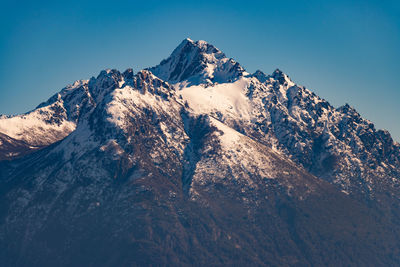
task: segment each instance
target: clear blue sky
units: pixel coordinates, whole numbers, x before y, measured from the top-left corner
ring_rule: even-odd
[[[348,103],[353,106],[366,118],[374,122],[378,128],[388,129],[396,140],[400,142],[400,1],[191,1],[74,1],[0,1],[0,114],[14,114],[28,111],[74,80],[91,78],[106,68],[116,68],[122,71],[129,67],[139,70],[156,64],[171,53],[174,48],[186,37],[205,40],[220,48],[226,55],[235,59],[250,72],[260,69],[269,74],[277,67],[290,76],[294,81],[307,87],[336,106]]]

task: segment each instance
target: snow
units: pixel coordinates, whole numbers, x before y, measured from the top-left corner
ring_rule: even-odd
[[[189,84],[193,85],[206,84],[211,84],[214,82],[222,83],[231,81],[243,76],[244,69],[233,60],[226,57],[220,50],[204,41],[194,41],[186,38],[173,52],[169,58],[161,62],[159,65],[149,69],[153,73],[162,79],[171,83],[177,83],[185,81]],[[190,73],[190,77],[186,76]]]
[[[108,122],[127,133],[127,127],[134,117],[149,109],[153,112],[160,134],[157,138],[180,153],[184,150],[186,135],[177,129],[180,122],[180,109],[187,103],[188,107],[186,111],[210,116],[211,123],[220,130],[219,138],[223,151],[222,159],[224,164],[240,166],[242,170],[253,172],[261,172],[263,176],[271,178],[280,175],[290,175],[290,171],[274,169],[272,157],[284,156],[297,162],[297,166],[313,159],[313,147],[315,139],[321,137],[323,153],[318,155],[321,162],[328,156],[338,156],[338,161],[332,177],[323,177],[341,186],[343,190],[351,191],[350,173],[367,177],[368,172],[382,177],[398,166],[398,156],[391,163],[384,154],[378,161],[377,156],[387,144],[399,151],[399,145],[386,143],[375,137],[375,129],[370,127],[370,122],[361,118],[355,110],[348,106],[336,109],[327,102],[301,86],[297,86],[287,75],[278,70],[267,76],[261,71],[249,76],[234,60],[226,58],[221,51],[203,41],[196,41],[187,38],[164,63],[150,69],[155,75],[151,74],[149,70],[141,71],[134,83],[130,78],[125,81],[118,71],[109,69],[102,72],[97,79],[92,78],[89,86],[87,80],[80,80],[65,88],[37,109],[27,114],[16,116],[0,116],[0,132],[18,140],[22,140],[30,144],[32,148],[36,145],[48,145],[65,137],[76,130],[57,147],[64,149],[67,158],[80,153],[86,149],[95,148],[101,151],[112,151],[116,157],[124,154],[123,150],[112,137],[107,137],[109,141],[94,142],[90,127],[84,123],[77,127],[65,110],[75,110],[79,116],[81,109],[91,113],[92,107],[104,105]],[[360,137],[364,132],[374,137],[369,149]],[[163,159],[162,155],[155,151],[151,156],[156,160]],[[212,167],[212,163],[205,162],[202,168],[206,172]],[[81,108],[82,100],[88,100],[88,105],[86,110]],[[80,87],[79,97],[73,98],[73,91]],[[187,69],[191,76],[180,80]],[[378,167],[371,169],[367,164],[376,162]],[[168,122],[161,121],[162,117],[174,118]],[[71,96],[72,100],[63,102],[67,96]],[[54,107],[63,109],[55,114]],[[48,122],[56,116],[57,122]],[[180,67],[180,73],[173,74]],[[193,65],[202,67],[197,70]],[[89,93],[90,86],[93,98]]]
[[[27,114],[4,118],[0,119],[0,132],[1,132],[15,139],[24,141],[28,143],[37,144],[49,144],[64,137],[75,129],[76,123],[63,119],[60,124],[54,123],[50,123],[46,120],[50,120],[53,113],[51,109],[52,105],[37,109]],[[37,140],[37,136],[43,136],[42,140]]]
[[[290,175],[290,171],[286,171],[277,168],[274,162],[278,159],[282,157],[282,155],[274,150],[261,144],[245,135],[242,134],[223,123],[215,118],[211,118],[211,123],[222,133],[219,137],[222,147],[223,154],[221,159],[225,162],[224,165],[229,166],[241,166],[240,171],[248,174],[249,173],[260,175],[265,178],[273,179],[280,176],[282,173],[287,176]],[[250,176],[246,178],[249,185],[253,184],[252,177]]]
[[[220,137],[220,139],[225,150],[227,150],[234,149],[237,145],[238,141],[239,142],[242,135],[235,130],[229,127],[218,120],[214,118],[211,118],[211,120],[212,124],[216,126],[217,128],[223,132],[223,133]]]
[[[183,100],[187,102],[190,108],[197,113],[205,113],[207,114],[218,111],[224,114],[231,114],[236,117],[243,119],[250,120],[251,109],[251,105],[248,98],[245,95],[245,91],[249,84],[249,79],[245,78],[242,78],[233,83],[226,83],[205,87],[204,85],[184,87],[177,93],[182,96]]]
[[[108,119],[108,121],[118,126],[119,128],[124,129],[125,121],[127,116],[131,110],[138,110],[137,107],[153,107],[157,106],[156,103],[160,100],[160,96],[148,93],[142,93],[136,89],[129,86],[124,87],[119,89],[114,90],[111,95],[113,99],[107,106],[107,110],[110,116]]]
[[[92,150],[94,148],[99,146],[99,142],[93,137],[93,133],[88,124],[88,121],[84,121],[78,125],[75,131],[74,131],[64,139],[61,142],[56,148],[52,150],[52,153],[57,153],[62,152],[65,160],[70,160],[74,156],[79,157],[88,151]]]

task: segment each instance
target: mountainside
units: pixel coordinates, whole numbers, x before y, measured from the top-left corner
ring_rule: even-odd
[[[186,39],[169,56],[157,66],[134,73],[131,68],[122,73],[116,70],[104,70],[95,78],[78,81],[66,87],[32,111],[23,115],[0,117],[0,258],[5,266],[28,266],[225,265],[291,266],[330,265],[388,266],[400,263],[400,212],[399,208],[400,145],[394,142],[387,131],[377,129],[348,105],[336,108],[304,87],[296,84],[278,68],[270,76],[258,71],[253,74],[247,73],[240,64],[224,55],[220,50],[205,42]]]

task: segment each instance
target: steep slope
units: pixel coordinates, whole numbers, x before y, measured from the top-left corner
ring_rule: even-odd
[[[11,116],[0,116],[0,133],[4,136],[3,143],[0,147],[0,158],[5,159],[10,159],[28,154],[36,150],[47,146],[64,138],[74,131],[79,120],[94,108],[101,101],[105,94],[118,87],[120,81],[115,79],[114,70],[105,70],[100,73],[97,78],[92,77],[90,80],[83,80],[77,81],[61,90],[45,102],[41,103],[36,109],[23,115]],[[24,145],[23,152],[14,153],[9,151],[9,147],[16,146],[16,141]]]
[[[4,134],[0,133],[0,161],[2,160],[6,160],[12,158],[22,156],[31,152],[39,148],[37,147],[31,146],[24,142],[19,140],[14,139]]]
[[[186,39],[158,66],[134,73],[130,68],[122,73],[116,70],[103,70],[97,77],[68,86],[30,113],[0,119],[0,149],[8,160],[0,160],[0,262],[6,266],[107,266],[179,265],[334,266],[352,265],[367,266],[392,266],[400,262],[399,161],[399,145],[394,143],[387,132],[378,130],[348,105],[337,109],[305,88],[297,85],[278,69],[268,76],[260,71],[250,75],[240,65],[206,42]]]
[[[249,76],[238,63],[234,63],[241,71],[232,71],[229,79],[216,82],[210,78],[216,69],[227,62],[227,58],[219,50],[203,41],[195,42],[189,39],[183,41],[167,60],[162,61],[159,65],[150,69],[157,75],[173,84],[184,101],[197,113],[212,115],[237,130],[264,144],[274,147],[313,174],[335,184],[346,192],[360,194],[367,198],[373,198],[375,189],[383,186],[390,190],[398,191],[400,180],[400,145],[395,143],[387,131],[377,130],[371,122],[362,118],[349,104],[336,109],[326,101],[302,86],[297,85],[285,74],[277,69],[270,76],[258,71]],[[199,66],[196,71],[190,71],[184,80],[175,78],[171,73],[180,73],[180,66]],[[199,74],[209,78],[198,80]],[[197,83],[188,82],[193,78],[197,79]]]
[[[165,264],[190,265],[194,262],[200,265],[214,263],[219,265],[230,264],[280,265],[337,264],[356,262],[360,264],[387,264],[397,259],[394,238],[386,227],[387,221],[376,221],[377,214],[300,168],[280,154],[206,115],[198,115],[185,108],[169,85],[145,70],[126,80],[123,87],[110,92],[83,121],[79,122],[75,131],[60,142],[19,160],[2,162],[1,197],[0,256],[5,265],[63,265],[161,265]],[[384,257],[386,253],[395,253],[390,257]]]
[[[266,132],[271,133],[276,139],[281,151],[288,155],[295,161],[312,173],[337,185],[349,192],[361,192],[373,197],[374,184],[383,180],[389,188],[398,187],[400,175],[400,145],[394,142],[387,131],[377,130],[371,122],[362,118],[354,109],[347,105],[336,109],[327,102],[303,87],[296,85],[284,74],[278,70],[270,76],[263,75],[259,72],[254,75],[263,84],[253,83],[249,90],[253,104],[257,103],[266,111],[266,115],[258,116],[256,124],[263,126],[257,130],[261,136]]]
[[[87,89],[87,81],[78,81],[68,86],[52,97],[46,102],[41,104],[34,110],[25,114],[14,116],[4,116],[0,117],[0,132],[5,138],[4,145],[0,147],[0,157],[3,159],[9,159],[27,154],[37,149],[42,148],[64,138],[75,129],[77,120],[79,116],[80,108],[84,106],[86,101],[90,98]],[[17,154],[10,154],[8,147],[13,145],[16,141],[25,145],[23,151]]]
[[[174,50],[170,57],[164,60],[157,66],[148,69],[157,76],[166,81],[177,83],[183,82],[186,85],[208,84],[217,83],[231,82],[246,73],[237,61],[236,63],[232,58],[228,58],[220,50],[204,41],[194,41],[188,38],[187,38]]]

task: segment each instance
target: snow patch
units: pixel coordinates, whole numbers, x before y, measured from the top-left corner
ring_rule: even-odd
[[[246,78],[242,78],[233,83],[226,83],[205,87],[204,85],[184,87],[178,92],[182,97],[184,101],[186,101],[191,109],[197,113],[207,113],[220,112],[223,114],[228,114],[241,119],[250,120],[251,109],[251,105],[248,98],[245,95],[245,91],[249,84],[250,80]]]

